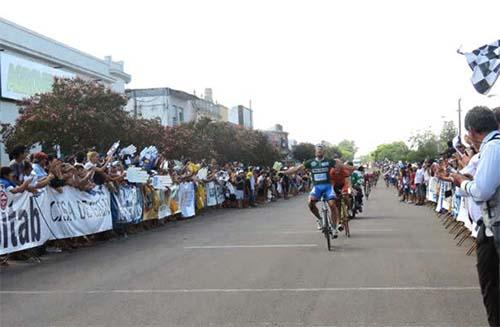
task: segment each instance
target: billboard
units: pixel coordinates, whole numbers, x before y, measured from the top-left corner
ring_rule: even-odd
[[[71,78],[75,76],[74,74],[57,69],[51,67],[2,52],[0,55],[0,93],[1,97],[15,100],[19,100],[33,95],[37,93],[41,93],[51,91],[54,77],[67,77]]]

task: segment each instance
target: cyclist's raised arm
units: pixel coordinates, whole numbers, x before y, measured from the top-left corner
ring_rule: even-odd
[[[304,164],[300,164],[300,165],[290,168],[288,170],[281,172],[284,174],[288,175],[292,175],[298,172],[299,171],[304,170],[305,168]]]

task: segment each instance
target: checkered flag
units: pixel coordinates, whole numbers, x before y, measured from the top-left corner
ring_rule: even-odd
[[[471,80],[476,91],[482,94],[487,94],[495,83],[500,73],[500,40],[497,40],[496,42],[483,46],[471,52],[464,53],[458,50],[459,53],[465,55],[467,61],[473,72]]]

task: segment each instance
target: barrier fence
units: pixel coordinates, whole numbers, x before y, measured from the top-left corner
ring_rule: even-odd
[[[458,241],[456,246],[461,246],[468,239],[476,239],[478,232],[478,225],[471,217],[480,217],[480,208],[470,198],[462,196],[457,188],[454,187],[451,182],[441,180],[436,177],[431,177],[428,184],[426,198],[429,204],[440,218],[444,226],[450,233],[454,235],[454,239]],[[467,255],[472,254],[476,247],[475,240],[468,250]]]
[[[223,203],[225,199],[222,187],[214,182],[203,183],[183,182],[168,189],[162,190],[154,189],[150,184],[132,184],[120,186],[111,193],[105,185],[98,186],[90,192],[83,192],[69,186],[65,186],[59,191],[50,187],[43,188],[37,195],[27,192],[13,194],[0,188],[0,255],[7,254],[40,246],[50,240],[57,240],[91,235],[150,220],[161,220],[178,214],[184,217],[194,217],[197,210],[207,207],[214,207]]]

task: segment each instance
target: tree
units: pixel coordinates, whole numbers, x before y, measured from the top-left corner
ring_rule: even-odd
[[[87,81],[80,78],[70,79],[57,77],[54,81],[52,92],[39,94],[23,100],[21,104],[20,115],[12,132],[5,136],[7,148],[11,148],[14,144],[23,144],[29,146],[39,143],[43,149],[51,151],[58,144],[63,154],[94,147],[102,152],[117,140],[122,139],[128,132],[122,127],[128,125],[130,118],[123,108],[127,101],[125,97],[94,81]]]
[[[300,143],[292,147],[292,154],[295,159],[301,162],[302,162],[309,159],[314,158],[315,154],[315,145],[314,145],[310,143]]]
[[[207,118],[203,118],[197,122],[192,122],[173,127],[168,127],[164,129],[163,146],[162,148],[167,158],[174,159],[179,159],[183,158],[198,161],[202,159],[215,159],[222,162],[239,161],[254,165],[270,165],[275,161],[280,160],[281,156],[277,149],[275,149],[264,134],[258,131],[248,129],[225,122],[214,122]]]
[[[382,161],[386,159],[393,161],[405,161],[409,152],[408,146],[404,142],[400,141],[399,142],[395,142],[387,144],[382,144],[377,146],[376,150],[371,153],[371,157],[376,161]]]
[[[327,146],[325,149],[325,156],[328,158],[339,159],[344,158],[344,154],[340,148],[337,146],[333,145],[331,146]]]
[[[452,141],[454,137],[458,135],[458,130],[454,122],[455,121],[446,121],[444,123],[440,133],[439,140],[439,151],[443,151],[448,147],[447,142]]]
[[[353,160],[358,148],[353,140],[342,140],[342,141],[338,143],[337,147],[338,147],[342,155],[342,158],[346,160]]]
[[[410,141],[411,147],[414,152],[411,156],[412,161],[422,161],[429,158],[433,158],[437,157],[439,152],[438,147],[439,142],[437,137],[430,129],[415,133],[409,140]]]

